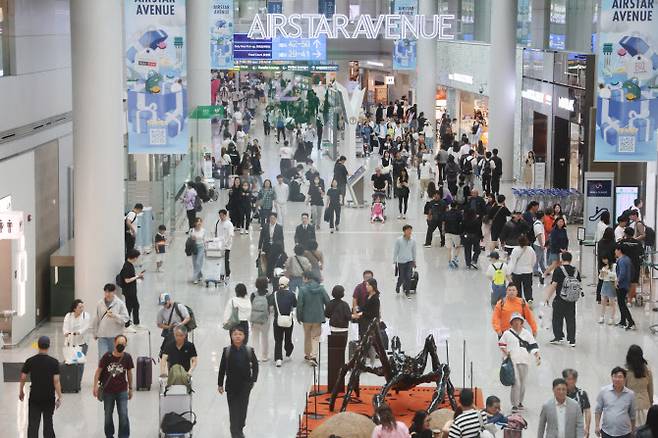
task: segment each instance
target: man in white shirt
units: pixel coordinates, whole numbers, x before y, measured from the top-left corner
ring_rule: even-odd
[[[554,397],[545,403],[542,408],[540,415],[538,433],[538,438],[583,438],[584,434],[583,417],[579,404],[575,401],[567,397],[567,385],[565,379],[558,378],[553,381],[553,391]]]
[[[544,278],[543,274],[546,269],[545,256],[545,245],[546,241],[545,234],[545,229],[542,220],[544,214],[540,209],[535,215],[535,220],[533,224],[533,231],[535,236],[535,240],[533,246],[536,256],[536,262],[534,268],[534,275],[539,277],[540,284],[544,285]]]
[[[462,145],[459,152],[460,157],[462,157],[466,155],[469,155],[471,150],[472,150],[471,145],[468,143],[466,143]]]
[[[628,226],[629,220],[629,218],[623,215],[619,217],[619,221],[618,224],[615,228],[614,231],[615,241],[618,242],[622,240],[625,236],[624,235],[625,230]]]
[[[419,195],[421,199],[423,198],[426,193],[429,182],[434,180],[434,171],[433,166],[428,163],[426,159],[423,159],[419,167],[419,176],[420,186]]]
[[[278,223],[283,226],[285,218],[287,211],[287,203],[289,196],[289,186],[284,183],[283,175],[277,175],[277,182],[273,187],[276,197],[274,204],[278,219]]]
[[[225,273],[224,280],[227,284],[231,272],[230,267],[230,254],[234,232],[234,227],[228,216],[227,210],[223,209],[219,211],[219,219],[216,223],[215,228],[215,237],[221,240],[224,250]]]

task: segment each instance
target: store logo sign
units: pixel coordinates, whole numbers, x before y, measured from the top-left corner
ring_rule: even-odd
[[[395,77],[393,76],[385,76],[385,84],[388,85],[394,85],[395,83]]]
[[[530,100],[542,104],[550,106],[552,103],[552,95],[541,92],[534,90],[522,90],[522,98]]]
[[[472,76],[458,73],[452,73],[450,74],[449,75],[449,79],[453,81],[469,84],[473,85],[473,78]]]
[[[565,110],[572,112],[574,111],[575,103],[574,99],[570,99],[565,97],[560,97],[558,101],[558,107]]]
[[[367,39],[377,39],[380,34],[386,39],[390,40],[411,39],[427,39],[454,40],[454,36],[451,32],[452,26],[455,16],[451,14],[431,15],[433,16],[419,15],[385,14],[372,17],[368,14],[360,15],[352,27],[348,16],[343,14],[335,14],[329,19],[323,14],[299,14],[295,13],[290,15],[278,14],[255,15],[247,35],[249,39],[260,39],[275,38],[279,36],[286,38],[298,38],[302,37],[314,39],[324,35],[330,39],[344,38],[349,39],[355,39],[363,37]]]

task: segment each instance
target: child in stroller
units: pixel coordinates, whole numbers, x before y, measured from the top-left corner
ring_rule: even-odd
[[[385,215],[385,205],[386,193],[382,192],[374,192],[373,195],[373,202],[371,208],[371,216],[370,223],[378,222],[385,223],[386,216]]]

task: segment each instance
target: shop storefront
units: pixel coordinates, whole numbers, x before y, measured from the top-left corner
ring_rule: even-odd
[[[532,178],[532,185],[536,186],[583,190],[583,174],[590,166],[588,146],[589,142],[589,111],[593,104],[594,76],[594,55],[524,49],[523,54],[523,78],[521,96],[522,101],[520,164],[524,182],[529,182]],[[532,167],[525,165],[529,150],[534,152],[536,164]],[[534,175],[530,179],[527,175]]]

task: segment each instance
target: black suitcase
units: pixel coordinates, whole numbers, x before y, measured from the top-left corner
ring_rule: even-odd
[[[80,392],[81,388],[80,381],[83,368],[83,364],[66,364],[62,362],[60,365],[60,379],[61,389],[62,393],[76,393]]]
[[[418,271],[414,270],[412,274],[411,279],[409,284],[409,288],[410,292],[414,292],[414,294],[417,290],[418,283],[419,279],[419,276]]]

